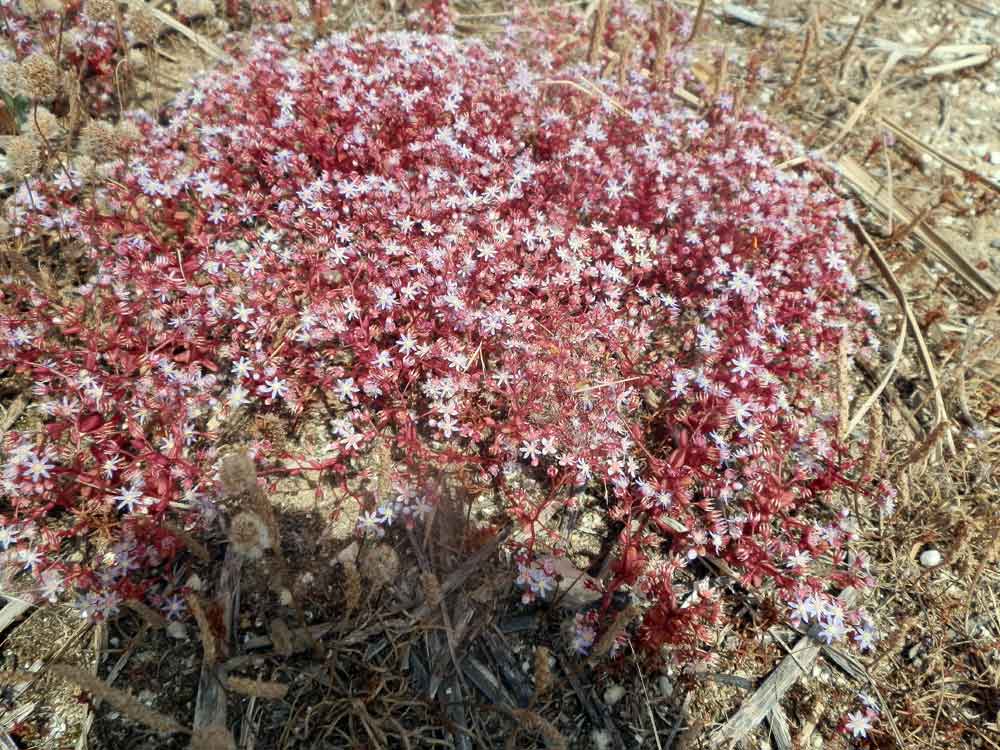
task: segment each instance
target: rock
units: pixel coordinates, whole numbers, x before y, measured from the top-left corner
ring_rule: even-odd
[[[607,750],[611,747],[612,739],[609,732],[602,730],[593,730],[591,734],[591,738],[593,745],[596,750]]]
[[[919,563],[926,568],[931,568],[939,566],[943,560],[941,553],[935,549],[929,549],[920,554]]]
[[[626,692],[623,686],[616,684],[612,684],[605,690],[603,698],[606,705],[613,706],[619,702],[624,697]]]
[[[177,640],[188,640],[187,628],[181,622],[175,621],[169,623],[166,628],[166,632],[168,636]]]

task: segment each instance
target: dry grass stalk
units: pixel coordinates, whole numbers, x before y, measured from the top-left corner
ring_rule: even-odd
[[[722,52],[718,67],[718,72],[714,82],[713,91],[713,98],[717,98],[725,88],[727,79],[728,69],[728,46]]]
[[[880,645],[878,654],[869,669],[869,673],[873,673],[875,668],[887,655],[897,653],[902,644],[909,633],[918,623],[918,618],[912,615],[907,617],[900,623],[898,628]]]
[[[227,690],[248,696],[270,700],[282,700],[287,694],[289,688],[286,684],[275,682],[236,677],[228,677],[225,683]]]
[[[634,40],[632,36],[626,32],[617,41],[616,46],[618,54],[617,82],[620,87],[624,86],[629,68],[631,64],[631,58],[634,45]]]
[[[812,46],[814,36],[812,26],[806,27],[806,34],[803,46],[793,78],[789,85],[785,88],[780,97],[781,101],[796,95],[804,74],[808,56]]]
[[[871,18],[874,14],[885,2],[885,0],[873,0],[872,4],[866,12],[859,17],[845,46],[837,59],[837,63],[843,63],[851,52],[861,29]],[[843,66],[839,77],[843,78]]]
[[[610,626],[598,641],[592,650],[589,660],[594,662],[606,656],[610,651],[618,637],[636,618],[641,610],[635,605],[631,605],[619,612]]]
[[[197,622],[203,646],[204,656],[204,661],[208,664],[215,664],[217,657],[217,650],[215,637],[201,601],[199,597],[194,592],[190,592],[187,597],[187,602],[189,607]]]
[[[949,419],[940,388],[940,382],[921,330],[911,307],[902,288],[881,252],[861,224],[853,224],[864,239],[880,272],[892,288],[905,314],[908,326],[916,341],[921,361],[933,391],[935,406],[935,425],[948,424]],[[943,433],[952,456],[957,452],[950,432],[946,429]]]
[[[553,677],[550,664],[551,654],[550,650],[545,646],[539,646],[535,649],[534,656],[534,701],[542,700],[552,689],[553,681]]]
[[[841,336],[838,345],[838,358],[837,362],[838,382],[837,394],[838,416],[838,433],[841,441],[846,440],[849,434],[851,389],[849,366],[849,343],[847,334]]]
[[[566,739],[562,736],[556,727],[536,712],[525,709],[510,709],[510,715],[520,723],[522,729],[534,732],[541,736],[550,750],[566,750],[568,746]]]
[[[706,4],[706,0],[700,0],[692,26],[691,31],[687,39],[685,40],[685,44],[690,43],[695,37],[700,29]]]
[[[937,447],[948,432],[949,425],[945,422],[941,422],[933,428],[926,438],[912,450],[907,460],[907,466],[918,466],[924,463],[933,450]]]
[[[657,82],[661,81],[665,72],[666,61],[672,45],[672,41],[669,30],[671,15],[666,4],[661,4],[657,10],[657,33],[653,71],[653,80]]]
[[[918,212],[914,214],[911,220],[897,227],[892,233],[889,238],[889,242],[893,244],[899,244],[906,240],[920,224],[924,222],[938,203],[937,199],[931,198]],[[923,259],[916,253],[913,257],[918,262]],[[905,272],[901,270],[898,275],[905,276]]]
[[[105,701],[122,714],[139,723],[157,732],[166,733],[186,732],[190,731],[174,719],[150,708],[130,693],[113,688],[95,675],[72,665],[60,663],[49,664],[49,670],[58,677],[74,683],[98,699]]]
[[[875,405],[869,413],[869,438],[862,464],[861,473],[862,477],[870,477],[880,463],[884,447],[884,424],[881,406]]]
[[[593,65],[597,63],[603,44],[607,24],[609,8],[609,4],[608,0],[599,0],[597,9],[593,23],[587,58],[589,63]]]

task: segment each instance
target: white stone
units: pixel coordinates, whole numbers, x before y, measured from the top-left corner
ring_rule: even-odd
[[[623,686],[616,684],[612,684],[604,691],[604,702],[609,706],[613,706],[623,698],[626,692]]]
[[[591,739],[596,750],[607,750],[611,747],[612,741],[610,733],[603,730],[594,730],[591,734]]]
[[[928,549],[921,554],[919,560],[921,565],[926,568],[931,568],[939,566],[943,560],[941,553],[934,549]]]

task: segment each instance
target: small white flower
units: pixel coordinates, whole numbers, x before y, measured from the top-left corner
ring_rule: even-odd
[[[872,727],[871,720],[863,713],[859,711],[848,714],[848,720],[845,724],[845,728],[856,738],[861,737],[866,737],[868,730]]]

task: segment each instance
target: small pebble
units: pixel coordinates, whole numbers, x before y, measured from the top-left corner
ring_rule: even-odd
[[[604,691],[604,702],[609,706],[613,706],[623,698],[625,694],[625,688],[617,684],[613,684]]]
[[[186,628],[182,622],[173,621],[168,624],[166,628],[166,632],[168,636],[177,640],[187,640],[188,638]]]
[[[934,549],[928,549],[921,554],[919,560],[921,565],[926,568],[931,568],[939,566],[942,562],[943,558],[940,552]]]

